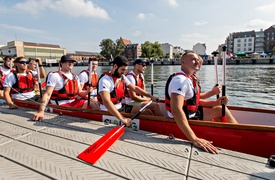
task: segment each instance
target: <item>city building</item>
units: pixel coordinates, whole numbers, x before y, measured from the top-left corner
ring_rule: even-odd
[[[272,49],[275,47],[275,25],[272,25],[272,26],[265,30],[264,29],[265,43],[265,53],[273,53]]]
[[[233,33],[233,53],[238,55],[245,54],[250,54],[254,52],[255,42],[255,32],[254,30],[252,31],[241,32]]]
[[[174,58],[180,58],[182,54],[184,54],[185,51],[183,50],[184,49],[178,46],[174,46],[173,49]]]
[[[204,43],[198,43],[195,45],[193,45],[193,51],[199,55],[205,55],[206,53],[206,44]]]
[[[7,46],[4,46],[0,48],[0,54],[3,55],[7,55],[16,57],[23,56],[27,58],[32,58],[39,57],[43,59],[60,59],[61,56],[67,53],[65,48],[62,48],[58,45],[49,44],[37,43],[30,42],[16,41],[12,41],[7,43]]]
[[[125,39],[121,37],[120,38],[120,39],[125,46],[125,49],[122,54],[123,55],[130,61],[133,61],[141,56],[142,52],[141,51],[141,45],[139,44],[131,44],[133,43],[129,40]]]
[[[259,53],[259,54],[264,52],[265,51],[264,48],[265,47],[264,42],[265,42],[264,37],[265,37],[263,29],[259,30],[261,31],[255,31],[255,51],[253,52],[258,53]]]
[[[163,56],[166,58],[172,59],[173,57],[173,45],[172,45],[168,43],[164,43],[160,44],[161,46],[161,48],[163,52]]]

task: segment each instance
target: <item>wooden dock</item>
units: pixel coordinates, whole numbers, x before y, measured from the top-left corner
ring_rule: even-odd
[[[178,139],[170,139],[166,136],[144,131],[137,131],[127,128],[124,134],[99,160],[95,165],[88,164],[77,158],[77,155],[102,136],[113,128],[113,125],[107,125],[101,122],[91,121],[85,119],[53,114],[49,113],[45,113],[45,119],[41,122],[34,122],[31,119],[36,110],[21,108],[14,110],[7,109],[7,106],[0,106],[0,179],[36,179],[135,179],[212,179],[239,179],[243,180],[260,179],[275,179],[275,169],[269,166],[266,158],[259,157],[227,150],[220,149],[220,155],[215,155],[205,152],[192,146],[189,142]]]

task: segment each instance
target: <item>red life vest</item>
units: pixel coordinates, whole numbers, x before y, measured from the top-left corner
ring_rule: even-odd
[[[165,106],[166,110],[170,111],[171,113],[170,101],[170,97],[168,92],[168,88],[171,81],[174,76],[178,75],[182,75],[186,77],[191,78],[193,85],[194,88],[193,95],[194,93],[193,97],[187,100],[184,100],[183,106],[182,108],[184,111],[186,115],[187,119],[189,119],[189,115],[194,113],[197,112],[200,98],[200,88],[197,81],[198,79],[193,76],[189,77],[185,74],[180,72],[172,74],[168,79],[165,88]]]
[[[3,90],[4,89],[3,84],[4,86],[4,81],[6,77],[6,73],[5,75],[3,71],[2,70],[2,69],[0,69],[0,90]]]
[[[29,71],[26,71],[27,76],[19,75],[18,76],[18,72],[14,70],[10,71],[15,75],[16,82],[13,85],[11,90],[11,94],[15,94],[19,92],[20,93],[24,93],[34,91],[35,82],[33,74]]]
[[[50,99],[52,100],[56,100],[57,105],[59,100],[71,100],[76,99],[77,95],[79,92],[78,78],[77,77],[73,72],[72,74],[74,78],[73,79],[73,80],[68,79],[61,71],[54,72],[57,73],[63,78],[64,82],[64,86],[59,90],[53,90],[52,94]]]
[[[100,76],[99,80],[104,76],[106,75],[112,78],[113,80],[114,85],[114,89],[110,92],[111,102],[112,100],[113,104],[119,104],[124,96],[125,86],[125,82],[124,82],[120,80],[116,77],[114,77],[111,73],[107,72],[105,72]],[[97,89],[97,98],[99,103],[102,104],[103,104],[102,98],[101,97],[98,91],[98,86]]]
[[[141,77],[138,78],[134,73],[130,72],[125,75],[127,76],[128,75],[132,75],[134,77],[135,81],[135,86],[137,86],[141,88],[142,89],[144,89],[144,79]],[[130,97],[128,91],[126,87],[125,90],[124,96],[126,97]],[[139,96],[141,95],[137,94],[135,94]]]
[[[97,88],[98,78],[98,74],[94,73],[92,74],[91,75],[91,87],[95,90]],[[83,90],[87,90],[89,87],[89,81],[85,83],[83,87]],[[85,72],[86,72],[89,78],[89,71],[88,70],[84,70],[80,73]]]

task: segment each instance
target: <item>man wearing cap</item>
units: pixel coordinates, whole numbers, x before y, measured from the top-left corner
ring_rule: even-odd
[[[60,64],[61,69],[58,71],[54,72],[50,72],[46,80],[46,90],[42,98],[42,99],[38,113],[34,115],[33,120],[42,120],[44,116],[44,111],[47,104],[50,100],[51,105],[52,104],[77,108],[81,107],[86,108],[87,104],[86,100],[82,99],[76,99],[77,95],[84,97],[87,95],[88,91],[82,91],[80,85],[78,76],[71,72],[72,69],[76,60],[72,59],[69,55],[65,55],[61,57]]]
[[[15,70],[13,70],[8,74],[7,75],[4,82],[4,98],[9,106],[10,109],[15,109],[18,107],[13,103],[12,99],[24,100],[28,100],[37,101],[40,97],[36,95],[34,90],[35,86],[35,79],[33,74],[28,70],[27,69],[27,64],[30,62],[24,57],[18,57],[14,60]]]
[[[125,88],[125,86],[129,88],[132,91],[136,92],[136,93],[150,98],[155,101],[159,100],[158,99],[137,86],[133,84],[125,77],[124,73],[127,71],[128,67],[128,61],[126,57],[122,56],[118,56],[111,62],[113,66],[110,72],[107,72],[103,73],[99,79],[98,86],[98,90],[97,97],[100,104],[100,109],[103,110],[108,111],[119,120],[121,121],[128,126],[129,126],[133,123],[132,122],[130,118],[125,118],[119,111],[121,110],[122,106],[122,105],[121,101],[124,96]]]
[[[124,101],[126,105],[126,112],[132,113],[132,114],[136,113],[139,109],[147,104],[150,100],[150,98],[145,97],[138,94],[128,88],[127,89],[124,94],[125,98]],[[142,59],[136,59],[133,65],[135,65],[134,66],[133,70],[132,70],[126,74],[126,76],[132,84],[139,87],[145,91],[146,90],[145,85],[145,81],[143,73],[145,72],[146,68],[146,63],[147,62]],[[147,107],[145,112],[142,114],[146,114],[159,116],[163,116],[163,114],[162,114],[159,106],[158,103],[153,102]]]

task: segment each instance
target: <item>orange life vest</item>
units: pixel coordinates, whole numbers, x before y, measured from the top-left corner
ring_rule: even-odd
[[[108,72],[104,72],[100,77],[99,80],[104,76],[106,75],[112,78],[113,80],[114,85],[114,89],[110,92],[111,102],[112,100],[113,104],[117,104],[121,102],[121,101],[124,96],[125,86],[125,82],[124,82],[120,80],[116,77],[115,77]],[[99,103],[102,104],[103,104],[102,98],[101,97],[99,93],[98,92],[98,86],[97,88],[97,98]]]
[[[59,100],[71,100],[76,99],[78,92],[79,94],[79,88],[78,90],[79,85],[78,84],[78,80],[77,76],[73,73],[72,74],[74,78],[73,79],[73,80],[68,79],[61,71],[58,71],[54,73],[57,73],[63,78],[64,82],[64,86],[59,90],[53,90],[51,97],[51,100],[55,100],[58,105],[58,103]]]
[[[197,79],[193,76],[189,77],[185,74],[180,72],[172,74],[168,79],[165,88],[165,106],[166,110],[170,111],[171,113],[170,101],[170,97],[168,93],[168,88],[171,81],[174,76],[178,75],[182,75],[186,77],[191,78],[193,85],[194,88],[193,95],[194,93],[193,97],[187,100],[184,100],[183,106],[182,108],[184,111],[186,115],[187,119],[189,119],[189,115],[194,113],[197,112],[200,98],[200,87],[198,84],[198,79]]]
[[[98,79],[98,74],[94,73],[92,74],[91,75],[91,87],[94,89],[98,88],[97,87]],[[89,81],[85,83],[83,87],[83,90],[87,90],[89,87]],[[88,70],[84,70],[80,73],[85,72],[86,72],[89,78],[89,71]]]
[[[127,76],[128,75],[132,75],[134,77],[135,81],[135,86],[137,86],[143,89],[144,89],[144,79],[141,77],[138,78],[134,73],[130,72],[125,75]],[[126,97],[130,97],[128,91],[126,87],[125,90],[124,96]],[[139,96],[141,95],[137,94],[135,94]]]
[[[11,94],[15,94],[19,92],[20,93],[24,93],[34,91],[35,82],[33,74],[29,71],[26,71],[27,76],[19,75],[18,76],[18,72],[14,70],[10,71],[15,75],[16,82],[13,85],[11,90]]]

